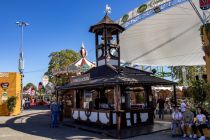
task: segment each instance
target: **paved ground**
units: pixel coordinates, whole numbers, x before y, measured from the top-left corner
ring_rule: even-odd
[[[93,139],[112,139],[109,137],[105,136],[94,133],[89,132],[74,128],[71,127],[61,126],[58,128],[50,128],[50,120],[49,111],[45,109],[41,108],[35,108],[37,109],[23,111],[21,115],[13,117],[0,117],[0,140],[81,140],[86,139],[84,140]],[[131,140],[140,140],[138,139],[145,140],[185,140],[181,138],[172,138],[169,131],[163,131],[165,132],[154,133],[149,135],[145,135],[132,138],[128,138]]]

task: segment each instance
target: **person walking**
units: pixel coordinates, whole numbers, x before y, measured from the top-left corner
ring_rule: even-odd
[[[165,101],[162,97],[160,97],[157,102],[157,103],[159,107],[159,119],[162,119],[163,121],[164,117],[164,111],[165,105],[164,107]]]
[[[52,128],[57,127],[58,127],[58,114],[59,116],[60,107],[57,101],[56,101],[52,103],[50,107],[51,111],[51,126]]]

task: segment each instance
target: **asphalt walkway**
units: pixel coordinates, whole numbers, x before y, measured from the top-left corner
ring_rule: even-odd
[[[4,117],[0,117],[0,140],[75,140],[108,139],[113,139],[113,138],[106,135],[101,134],[88,131],[80,129],[75,127],[71,127],[60,125],[60,127],[56,128],[51,128],[50,125],[50,117],[49,113],[50,113],[47,107],[39,107],[29,110],[27,110],[23,111],[21,115],[16,116]],[[184,139],[180,137],[172,138],[169,130],[165,131],[163,131],[147,135],[143,135],[135,137],[129,138],[126,140],[187,140],[189,139]]]

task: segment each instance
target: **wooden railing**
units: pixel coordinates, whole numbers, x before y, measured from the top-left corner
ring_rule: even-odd
[[[108,110],[96,110],[82,109],[72,108],[72,117],[74,120],[86,122],[93,123],[101,125],[114,126],[117,124],[117,113],[116,111]],[[152,110],[148,109],[144,109],[140,110],[121,110],[120,112],[121,122],[121,126],[124,127],[130,127],[138,125],[147,124],[152,124],[153,122],[153,114]]]

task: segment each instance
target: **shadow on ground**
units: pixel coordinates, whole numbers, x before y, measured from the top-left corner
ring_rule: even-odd
[[[31,109],[31,111],[35,110],[39,110],[42,109],[46,111],[39,111],[37,114],[36,111],[29,113],[28,114],[15,117],[12,118],[8,120],[3,124],[0,127],[8,127],[14,130],[31,135],[33,135],[47,138],[59,140],[76,139],[93,139],[98,138],[96,139],[104,138],[108,138],[103,136],[94,134],[94,137],[92,133],[91,133],[73,128],[61,125],[57,128],[51,128],[50,125],[50,113],[47,109],[47,107],[42,108],[36,107],[38,108]],[[27,111],[30,112],[30,110]]]

